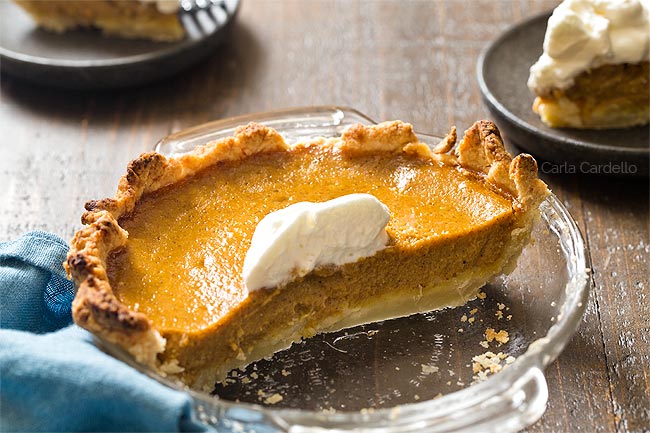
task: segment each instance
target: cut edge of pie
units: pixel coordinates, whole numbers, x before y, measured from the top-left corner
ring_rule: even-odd
[[[519,214],[521,224],[507,248],[498,258],[500,271],[511,272],[528,239],[539,205],[549,193],[545,184],[537,178],[537,164],[532,156],[523,153],[513,159],[505,149],[496,125],[488,121],[478,121],[468,130],[458,146],[455,128],[433,149],[418,140],[410,124],[394,121],[371,126],[353,125],[338,138],[322,138],[289,146],[278,132],[268,127],[253,123],[237,128],[233,136],[209,143],[177,157],[169,158],[157,153],[146,153],[130,163],[114,197],[86,203],[82,221],[85,226],[74,235],[65,266],[68,276],[74,280],[77,293],[73,303],[73,318],[78,325],[127,350],[137,361],[173,377],[184,371],[176,359],[161,361],[158,356],[164,352],[166,342],[145,314],[130,309],[116,298],[107,276],[107,256],[127,243],[128,233],[117,224],[119,218],[132,212],[142,196],[187,178],[220,162],[242,160],[256,154],[307,146],[333,147],[351,154],[377,153],[408,154],[450,165],[476,176],[491,187],[512,198],[513,211]],[[336,330],[371,321],[410,314],[459,304],[455,302],[442,305],[435,299],[427,299],[418,306],[387,303],[391,311],[348,311],[310,332],[299,327],[304,325],[299,321],[294,329],[283,329],[272,339],[215,370],[215,366],[208,366],[190,381],[189,386],[210,388],[219,377],[231,370],[287,347],[301,338],[319,332]],[[445,283],[461,294],[463,302],[475,297],[477,290],[495,275],[492,269],[490,275],[465,275]]]
[[[609,64],[585,71],[578,75],[571,86],[565,89],[553,88],[547,90],[535,89],[536,96],[532,110],[539,115],[543,123],[554,128],[566,127],[584,129],[599,129],[624,128],[648,124],[650,120],[650,82],[649,61],[632,64]]]

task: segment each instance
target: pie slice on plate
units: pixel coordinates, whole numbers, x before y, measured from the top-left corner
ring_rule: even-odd
[[[553,12],[549,20],[544,41],[544,51],[536,63],[531,67],[528,86],[536,96],[533,108],[544,123],[552,127],[565,127],[594,129],[630,127],[647,124],[650,120],[650,73],[648,60],[650,55],[650,2],[639,0],[620,1],[616,0],[587,1],[579,0],[564,0]]]
[[[13,0],[31,15],[34,20],[43,28],[60,33],[77,28],[96,28],[101,30],[104,34],[126,38],[136,38],[149,39],[157,41],[174,41],[183,39],[185,32],[178,18],[177,13],[180,4],[179,0],[24,0]]]
[[[131,162],[113,198],[87,202],[82,221],[85,226],[73,238],[66,268],[77,289],[72,315],[77,324],[129,351],[137,360],[192,387],[209,389],[230,370],[260,359],[312,335],[365,323],[463,304],[476,296],[478,289],[495,276],[512,270],[528,238],[541,201],[549,194],[545,184],[537,178],[537,165],[531,156],[522,154],[513,159],[505,150],[496,126],[487,120],[474,123],[457,146],[455,129],[433,149],[420,142],[409,124],[396,121],[370,126],[354,125],[337,138],[316,138],[289,146],[274,129],[252,123],[236,130],[234,136],[200,146],[191,152],[172,158],[150,152]],[[252,237],[263,218],[304,202],[320,203],[357,193],[374,196],[390,213],[380,249],[340,264],[326,261],[277,283],[263,282],[252,288],[244,278],[246,263],[252,241],[266,253],[272,252],[271,241]],[[349,242],[370,223],[360,210],[332,220],[330,232]],[[303,229],[274,256],[279,264],[311,241],[302,238]],[[286,217],[277,217],[275,229],[288,221]],[[307,225],[317,225],[314,218],[306,217]]]

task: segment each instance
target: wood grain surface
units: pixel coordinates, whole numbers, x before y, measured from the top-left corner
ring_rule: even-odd
[[[171,132],[203,122],[248,113],[288,107],[331,104],[352,106],[378,120],[402,119],[413,123],[418,130],[443,133],[454,123],[461,130],[489,114],[481,99],[475,76],[476,59],[481,49],[510,25],[555,6],[557,1],[538,0],[468,1],[389,1],[245,0],[229,40],[206,61],[173,79],[139,88],[85,93],[44,89],[2,76],[0,118],[0,241],[12,239],[31,229],[48,230],[68,239],[80,226],[79,219],[84,201],[111,196],[128,162],[142,152],[151,150],[158,139]],[[650,432],[650,258],[648,180],[617,179],[584,175],[542,175],[579,223],[591,251],[594,288],[581,329],[559,358],[546,371],[550,392],[548,408],[542,419],[527,430],[533,432]]]

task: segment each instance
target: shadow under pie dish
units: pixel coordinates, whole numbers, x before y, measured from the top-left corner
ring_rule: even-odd
[[[270,355],[302,338],[359,324],[462,304],[475,297],[478,289],[495,276],[510,271],[527,242],[532,224],[548,191],[536,175],[536,164],[528,154],[512,158],[504,148],[495,125],[487,121],[476,122],[457,145],[454,131],[433,150],[419,141],[409,125],[398,121],[369,126],[353,125],[338,137],[310,139],[289,145],[274,129],[254,123],[236,130],[234,135],[199,147],[188,153],[170,158],[152,152],[131,162],[114,198],[88,202],[82,221],[86,226],[75,235],[66,266],[78,289],[72,312],[77,324],[124,348],[140,362],[196,388],[208,389],[231,369]],[[322,268],[282,286],[248,292],[242,281],[243,261],[257,223],[267,214],[301,201],[322,202],[342,195],[361,192],[372,194],[389,207],[391,215],[387,228],[390,245],[374,255],[336,268]]]

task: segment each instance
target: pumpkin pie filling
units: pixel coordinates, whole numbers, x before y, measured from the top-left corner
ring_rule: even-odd
[[[535,175],[534,159],[521,156],[513,161],[503,149],[484,146],[489,137],[498,138],[498,131],[489,123],[473,127],[458,147],[457,156],[449,154],[456,136],[432,151],[419,143],[407,124],[379,124],[377,127],[360,127],[344,134],[343,139],[321,139],[289,147],[284,143],[232,158],[219,158],[206,164],[204,158],[244,146],[245,134],[262,135],[262,143],[279,138],[267,127],[250,126],[236,134],[234,141],[181,158],[180,170],[172,160],[156,160],[129,168],[115,199],[89,203],[83,220],[90,226],[76,234],[67,265],[79,288],[74,308],[76,322],[130,351],[141,361],[196,387],[209,387],[231,369],[268,355],[312,334],[378,320],[462,304],[476,295],[476,291],[491,278],[511,269],[525,244],[538,204],[548,192]],[[390,245],[373,255],[338,267],[323,267],[285,285],[247,292],[241,270],[257,223],[270,213],[301,201],[322,202],[351,193],[371,193],[391,210],[387,230]],[[172,163],[160,172],[155,165]],[[488,172],[480,171],[488,157]],[[96,252],[91,258],[86,254],[90,248]]]
[[[394,244],[391,248],[396,254],[407,253],[430,241],[456,237],[472,230],[480,231],[482,225],[496,218],[507,219],[513,215],[511,202],[482,184],[464,176],[454,168],[412,157],[362,156],[350,158],[317,148],[307,148],[289,152],[261,154],[240,162],[211,167],[192,178],[143,197],[131,215],[120,218],[119,225],[129,232],[129,242],[125,249],[111,255],[108,264],[109,279],[117,298],[128,307],[145,313],[158,329],[174,332],[198,332],[217,323],[247,298],[242,276],[243,261],[257,223],[267,214],[300,201],[323,202],[349,193],[362,192],[374,195],[391,209],[391,218],[387,230]]]

